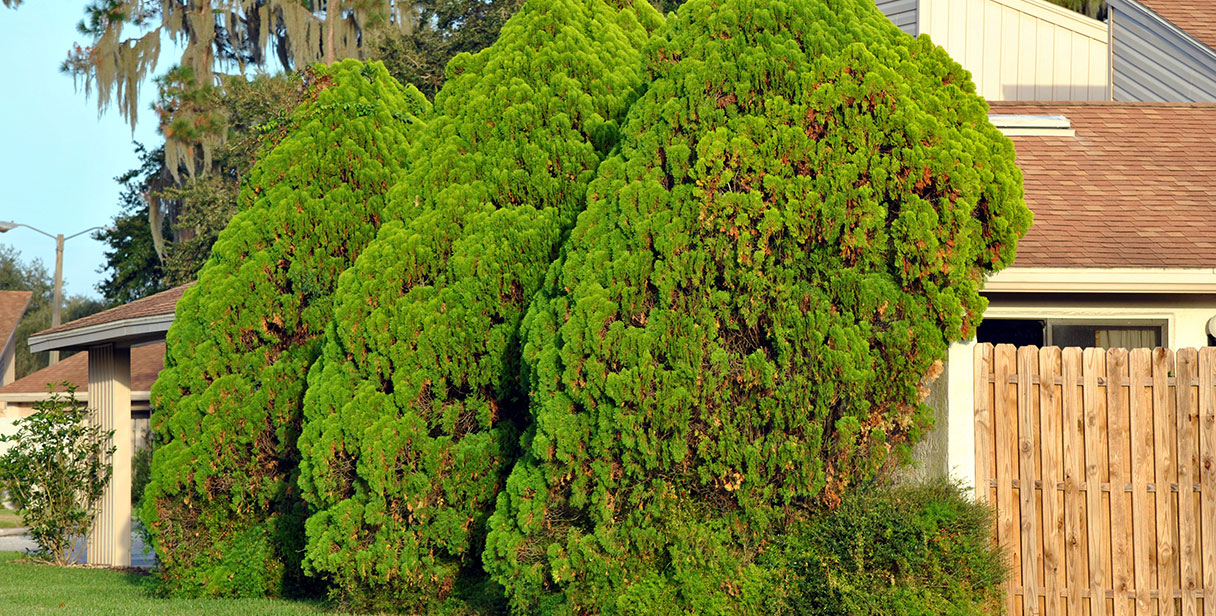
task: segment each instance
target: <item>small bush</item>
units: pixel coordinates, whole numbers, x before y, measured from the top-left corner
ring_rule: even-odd
[[[788,532],[779,548],[766,554],[760,561],[785,581],[787,608],[792,613],[831,616],[913,616],[946,615],[961,616],[1001,614],[1002,582],[1008,570],[992,539],[991,512],[986,506],[969,501],[956,486],[941,481],[922,486],[863,490],[848,496],[837,510],[814,517],[808,524]]]
[[[0,485],[23,513],[24,523],[46,559],[61,566],[71,563],[76,555],[75,544],[77,539],[88,534],[93,522],[94,508],[111,476],[112,432],[89,423],[89,409],[75,398],[75,386],[68,386],[66,394],[52,393],[49,399],[36,403],[34,415],[17,420],[18,433],[0,437],[0,443],[8,443],[12,446],[0,459]]]

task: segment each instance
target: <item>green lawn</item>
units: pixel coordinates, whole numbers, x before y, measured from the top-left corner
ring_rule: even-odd
[[[0,529],[13,528],[22,526],[22,522],[20,514],[16,510],[6,509],[0,509]]]
[[[189,600],[156,598],[151,594],[148,577],[137,574],[82,568],[61,568],[19,562],[20,554],[12,552],[0,552],[0,615],[54,614],[61,615],[193,615],[197,614],[242,616],[324,614],[335,615],[316,604],[277,600]]]

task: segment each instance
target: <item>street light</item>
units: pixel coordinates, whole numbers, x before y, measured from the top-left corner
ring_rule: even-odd
[[[35,227],[26,224],[9,221],[0,221],[0,233],[4,233],[19,227],[24,227],[56,240],[56,261],[54,279],[52,313],[52,328],[57,327],[61,321],[62,293],[62,274],[64,241],[95,230],[106,230],[111,227],[92,227],[65,237],[63,234],[51,234]],[[59,351],[50,351],[49,358],[49,363],[53,365],[59,362]]]

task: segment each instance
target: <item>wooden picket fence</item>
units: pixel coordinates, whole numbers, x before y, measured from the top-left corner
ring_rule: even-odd
[[[1085,350],[981,344],[975,350],[975,437],[977,496],[996,506],[996,539],[1010,556],[1011,574],[1007,597],[1007,613],[1079,616],[1169,614],[1216,616],[1216,580],[1216,348],[1192,349]]]

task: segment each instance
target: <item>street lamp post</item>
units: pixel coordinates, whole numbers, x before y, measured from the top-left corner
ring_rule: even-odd
[[[52,234],[32,226],[26,224],[9,221],[0,221],[0,234],[20,227],[24,227],[56,240],[56,258],[54,278],[51,328],[56,327],[61,324],[62,294],[62,277],[64,245],[65,241],[94,230],[104,230],[109,227],[92,227],[65,237],[63,234]],[[49,351],[49,363],[53,365],[59,362],[59,351]]]

